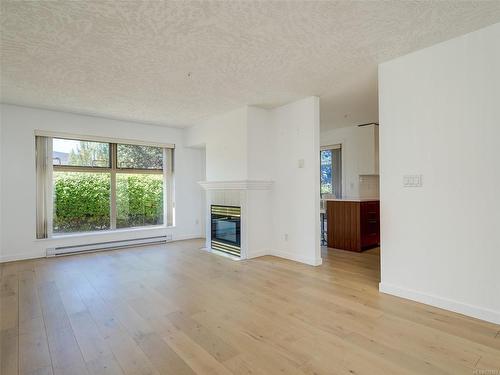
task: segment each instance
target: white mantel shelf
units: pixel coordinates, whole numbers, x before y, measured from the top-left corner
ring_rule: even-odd
[[[240,181],[199,181],[198,183],[206,190],[269,190],[272,188],[274,181],[258,180],[242,180]]]

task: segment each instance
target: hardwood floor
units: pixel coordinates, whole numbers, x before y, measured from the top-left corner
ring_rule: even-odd
[[[202,241],[192,240],[158,246],[56,258],[7,263],[0,266],[1,288],[0,371],[2,375],[21,374],[175,374],[471,374],[480,369],[500,371],[500,326],[491,324],[413,302],[378,293],[379,269],[378,249],[360,253],[323,249],[324,264],[317,268],[273,257],[264,257],[240,263],[198,250]]]

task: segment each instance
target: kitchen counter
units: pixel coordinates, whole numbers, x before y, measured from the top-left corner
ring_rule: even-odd
[[[379,245],[380,241],[380,216],[379,199],[370,199],[360,198],[348,199],[327,199],[326,204],[327,228],[327,241],[328,247],[359,252]]]

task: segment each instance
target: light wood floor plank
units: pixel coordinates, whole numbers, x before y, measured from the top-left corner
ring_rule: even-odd
[[[176,328],[172,327],[167,334],[162,335],[163,340],[176,352],[179,357],[183,359],[186,364],[197,374],[218,375],[229,375],[231,374],[228,369],[208,352],[205,350],[195,342],[182,331]]]
[[[114,355],[118,363],[119,363],[125,374],[130,375],[156,375],[160,374],[154,367],[154,366],[146,355],[132,338],[125,334],[123,336],[115,335],[111,337],[107,337],[106,340]]]
[[[18,345],[19,337],[16,335],[10,334],[5,331],[0,331],[0,373],[3,375],[17,375],[19,372],[18,361],[19,363]]]
[[[152,333],[136,338],[138,344],[160,374],[170,375],[191,375],[195,373],[187,363],[163,340],[161,336],[155,333]]]
[[[19,369],[21,374],[28,374],[43,370],[52,367],[51,357],[50,356],[47,339],[45,331],[36,331],[32,333],[21,334],[19,337]]]
[[[53,367],[56,372],[69,372],[74,369],[78,369],[78,371],[83,371],[86,367],[82,354],[72,331],[71,328],[62,328],[49,332],[48,333],[48,341]]]

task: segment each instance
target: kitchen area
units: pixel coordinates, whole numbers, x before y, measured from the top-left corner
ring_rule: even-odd
[[[380,243],[379,167],[378,150],[378,124],[370,123],[329,130],[321,134],[321,186],[321,234],[322,246],[326,246],[326,252],[330,249],[336,249],[359,252],[378,247]]]

